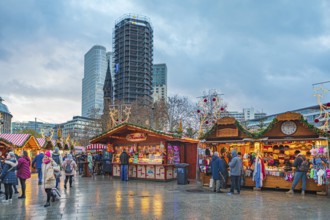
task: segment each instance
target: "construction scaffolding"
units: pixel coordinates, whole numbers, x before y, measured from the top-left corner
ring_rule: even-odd
[[[153,54],[153,29],[148,18],[141,16],[133,15],[129,14],[124,16],[117,21],[116,21],[113,33],[114,69],[115,69],[114,82],[114,95],[115,101],[120,101],[127,104],[131,103],[137,99],[141,98],[151,105],[153,100],[152,97],[152,76]]]

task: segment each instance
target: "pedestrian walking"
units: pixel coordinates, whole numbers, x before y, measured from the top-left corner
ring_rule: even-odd
[[[42,169],[43,159],[44,155],[43,152],[41,152],[33,159],[32,163],[32,167],[37,169],[38,177],[38,185],[41,185],[42,183]]]
[[[125,148],[124,147],[123,151],[120,156],[121,170],[121,180],[124,181],[128,181],[128,171],[129,159],[129,155],[127,153]]]
[[[56,163],[59,167],[62,167],[62,156],[59,151],[59,149],[60,148],[56,147],[55,146],[54,151],[52,155],[52,158]],[[60,181],[61,173],[61,171],[55,171],[54,173],[56,181],[55,189],[56,188],[58,189]]]
[[[25,195],[26,189],[26,180],[30,178],[31,177],[31,173],[30,168],[31,162],[29,157],[27,151],[23,150],[21,153],[21,157],[22,158],[18,159],[17,172],[17,177],[19,178],[21,186],[22,194],[20,197],[17,198],[22,199],[26,198],[26,193]]]
[[[64,170],[65,174],[65,179],[64,188],[67,189],[67,183],[69,180],[70,187],[71,189],[72,185],[74,174],[77,169],[77,165],[73,158],[71,154],[68,154],[66,159],[63,163],[62,166]]]
[[[17,165],[17,161],[14,153],[13,152],[9,152],[4,163],[0,178],[3,183],[4,183],[5,189],[5,200],[3,200],[3,203],[7,203],[12,201],[13,189],[13,184],[16,184],[17,180],[17,178],[15,174],[15,169]]]
[[[212,177],[214,181],[213,184],[213,191],[218,193],[222,193],[224,192],[220,190],[221,188],[221,182],[224,182],[225,165],[224,161],[220,158],[219,159],[219,154],[218,152],[214,152],[211,163],[211,167]]]
[[[242,172],[242,161],[237,155],[236,149],[231,152],[231,156],[232,158],[228,165],[229,165],[230,169],[231,187],[230,191],[228,194],[228,195],[232,195],[233,194],[235,189],[236,189],[238,194],[240,194],[240,179]]]
[[[294,190],[300,179],[302,180],[302,189],[301,194],[304,195],[305,195],[306,186],[307,178],[307,173],[309,169],[310,165],[310,163],[306,157],[301,154],[299,150],[296,150],[295,153],[296,158],[295,159],[293,165],[295,167],[296,167],[294,175],[294,177],[291,189],[287,192],[285,193],[290,194],[294,194]]]
[[[55,187],[56,181],[54,174],[54,172],[59,171],[60,169],[54,160],[52,159],[50,151],[46,151],[43,158],[42,169],[42,173],[44,188],[47,195],[47,201],[44,207],[46,207],[50,206],[50,200],[52,196],[53,196],[53,202],[55,199],[56,198],[52,195],[52,189]]]
[[[93,174],[93,158],[90,152],[88,152],[87,160],[88,162],[88,167],[90,174],[94,175]]]

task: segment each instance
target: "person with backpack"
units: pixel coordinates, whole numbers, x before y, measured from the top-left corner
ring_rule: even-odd
[[[52,195],[52,189],[55,187],[56,181],[55,177],[54,172],[60,171],[60,168],[52,158],[51,155],[50,151],[46,151],[43,158],[42,169],[42,173],[44,188],[47,195],[47,201],[44,207],[46,207],[50,206],[50,199]],[[54,198],[53,196],[53,200],[54,202]]]
[[[56,163],[59,167],[62,167],[62,157],[59,151],[59,148],[57,147],[56,146],[52,155],[52,158]],[[60,170],[55,172],[54,173],[56,181],[56,186],[54,187],[58,189],[58,187],[60,182],[61,172]]]
[[[296,157],[294,161],[293,166],[296,167],[294,175],[294,177],[291,189],[287,192],[285,193],[290,194],[294,194],[294,190],[300,179],[302,180],[302,189],[301,194],[304,195],[305,195],[306,186],[307,178],[307,173],[309,169],[310,165],[309,161],[306,158],[306,157],[301,154],[299,150],[296,150],[295,153]]]
[[[73,159],[71,154],[68,154],[66,159],[63,163],[62,166],[64,170],[65,174],[65,179],[64,188],[67,189],[67,186],[66,186],[69,179],[70,189],[72,186],[72,182],[74,174],[74,173],[77,169],[77,167],[76,163]]]

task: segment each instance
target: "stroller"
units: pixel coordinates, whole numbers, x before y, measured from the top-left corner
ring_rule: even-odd
[[[52,202],[55,202],[56,200],[60,200],[61,196],[60,191],[56,188],[52,188]]]

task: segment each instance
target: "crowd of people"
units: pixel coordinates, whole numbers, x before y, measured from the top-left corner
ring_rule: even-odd
[[[9,149],[5,155],[0,152],[1,163],[0,164],[0,194],[3,198],[2,203],[8,203],[12,202],[13,194],[18,194],[17,186],[20,184],[21,188],[21,194],[18,199],[26,199],[26,182],[31,176],[31,170],[36,170],[38,177],[38,185],[42,185],[47,197],[45,207],[50,206],[50,201],[55,202],[57,197],[60,196],[59,188],[60,188],[62,174],[64,177],[64,181],[63,185],[65,190],[69,187],[73,187],[73,183],[75,174],[77,171],[81,176],[83,173],[83,164],[87,162],[88,164],[88,172],[92,175],[112,175],[112,158],[113,156],[111,152],[100,152],[92,154],[91,152],[86,153],[84,152],[75,154],[74,152],[66,153],[63,156],[60,152],[58,147],[54,147],[54,151],[49,151],[41,152],[34,157],[32,161],[29,157],[27,151],[23,150],[21,151],[21,155],[16,155],[12,149]]]

